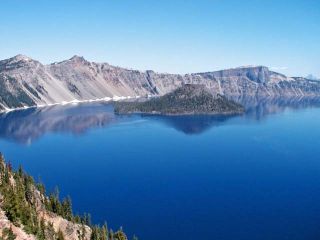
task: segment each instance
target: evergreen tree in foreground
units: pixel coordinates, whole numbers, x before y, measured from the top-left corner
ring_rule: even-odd
[[[0,194],[3,196],[2,207],[8,219],[17,226],[22,228],[26,233],[35,235],[38,240],[53,239],[63,240],[65,239],[62,231],[55,232],[52,223],[46,223],[44,219],[38,217],[35,201],[35,191],[38,190],[43,197],[43,203],[47,211],[52,212],[70,221],[81,225],[81,229],[77,232],[79,240],[84,240],[86,235],[86,225],[92,229],[91,240],[127,240],[127,237],[122,228],[115,232],[108,228],[106,222],[102,227],[98,225],[91,225],[91,214],[85,214],[82,216],[73,214],[72,207],[72,202],[70,196],[60,201],[58,187],[48,198],[45,194],[45,186],[41,183],[35,183],[32,177],[26,174],[20,165],[17,171],[13,171],[11,164],[6,164],[1,153],[0,154]],[[12,240],[17,239],[11,228],[3,230],[3,235],[1,239]],[[133,240],[138,240],[134,235]]]

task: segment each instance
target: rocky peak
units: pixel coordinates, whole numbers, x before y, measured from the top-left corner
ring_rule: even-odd
[[[11,58],[12,60],[21,61],[28,61],[33,60],[31,58],[27,56],[22,54],[19,54]]]
[[[19,54],[9,59],[8,59],[0,61],[0,70],[9,70],[17,68],[19,68],[27,66],[33,66],[37,64],[39,64],[40,63],[25,55]]]
[[[90,62],[86,60],[83,56],[75,55],[74,56],[67,60],[65,60],[61,62],[57,62],[50,64],[51,67],[58,66],[63,66],[71,69],[78,66],[86,65],[90,65]]]
[[[8,58],[8,63],[12,64],[19,63],[24,63],[26,64],[30,63],[34,63],[38,62],[29,57],[25,55],[19,54],[15,56],[9,59]]]
[[[84,65],[88,65],[91,63],[84,58],[84,57],[76,55],[74,55],[74,56],[66,60],[64,60],[60,62],[56,62],[52,63],[49,65],[48,66],[53,69],[58,68],[62,66],[67,68],[72,69],[77,66]]]
[[[69,61],[79,63],[83,62],[87,62],[83,56],[74,55],[73,57],[69,59]]]

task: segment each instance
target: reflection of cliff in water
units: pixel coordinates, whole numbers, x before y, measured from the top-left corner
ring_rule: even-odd
[[[103,127],[121,121],[130,121],[131,118],[114,115],[112,104],[100,104],[88,104],[57,106],[42,108],[36,108],[0,114],[0,138],[11,140],[24,144],[29,144],[36,139],[49,132],[56,133],[63,133],[82,134],[90,129]],[[186,134],[200,134],[208,130],[213,127],[217,127],[228,124],[245,124],[244,119],[248,118],[257,121],[261,121],[269,115],[285,111],[287,109],[302,109],[312,107],[320,107],[320,98],[293,98],[289,99],[273,98],[240,98],[235,100],[243,104],[246,109],[246,113],[242,115],[225,115],[221,116],[211,115],[181,116],[158,116],[142,115],[142,117],[154,121],[158,121],[162,122],[166,125]]]
[[[36,139],[49,132],[60,132],[76,134],[81,134],[92,128],[102,127],[115,121],[114,115],[107,107],[97,106],[85,107],[71,106],[57,106],[42,108],[32,108],[25,110],[9,112],[9,113],[0,114],[0,137],[25,144],[29,144]]]
[[[212,115],[183,116],[145,116],[151,119],[159,120],[171,127],[186,134],[199,134],[204,132],[208,130],[213,127],[217,127],[222,125],[229,124],[232,119],[238,119],[247,118],[252,119],[258,121],[262,120],[271,114],[281,113],[287,109],[302,109],[310,107],[320,107],[320,98],[247,98],[240,98],[232,99],[240,103],[244,106],[246,110],[245,114],[241,115],[224,115],[220,116]],[[236,123],[238,121],[232,121],[232,123]]]
[[[316,107],[316,108],[320,107],[320,98],[265,98],[243,97],[241,98],[232,99],[240,103],[245,107],[246,111],[245,116],[258,120],[260,120],[264,118],[268,115],[282,112],[288,109],[296,110],[308,108],[312,107]]]
[[[237,115],[193,115],[188,115],[186,116],[146,116],[149,118],[162,121],[162,122],[178,131],[180,131],[186,134],[198,134],[202,133],[211,128],[215,126],[219,126],[223,124],[229,120],[230,119],[236,116]]]

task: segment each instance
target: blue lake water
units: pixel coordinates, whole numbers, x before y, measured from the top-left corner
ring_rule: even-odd
[[[272,239],[311,240],[320,239],[320,101],[269,101],[245,102],[248,112],[241,116],[218,117],[212,116],[167,117],[163,116],[114,116],[112,105],[106,104],[74,105],[19,111],[0,115],[0,150],[16,168],[20,163],[35,179],[40,179],[50,191],[58,185],[62,196],[70,195],[73,200],[74,211],[79,213],[90,212],[95,223],[107,221],[109,226],[114,229],[122,226],[131,238],[134,233],[142,240],[184,239],[223,240],[247,240],[251,239],[268,240]]]

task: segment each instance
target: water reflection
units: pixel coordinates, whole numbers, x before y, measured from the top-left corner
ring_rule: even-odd
[[[8,140],[12,140],[24,144],[30,144],[35,140],[39,138],[46,133],[51,132],[60,132],[76,134],[84,134],[88,129],[105,126],[116,121],[113,113],[109,106],[102,105],[78,106],[67,105],[65,106],[56,106],[44,108],[36,108],[6,113],[0,115],[0,137]]]
[[[7,140],[12,140],[24,144],[30,144],[37,139],[49,132],[60,133],[82,134],[93,128],[101,128],[118,122],[125,119],[129,122],[131,118],[116,116],[113,112],[113,108],[111,104],[100,104],[88,104],[57,106],[45,108],[31,109],[0,114],[0,137]],[[239,98],[234,100],[243,104],[246,109],[246,113],[239,118],[248,118],[259,121],[271,114],[279,113],[288,109],[301,109],[309,107],[320,107],[320,98],[303,98],[279,99],[265,98],[261,99],[253,98]],[[210,115],[188,116],[153,116],[143,115],[140,117],[153,121],[159,121],[177,130],[186,134],[199,134],[205,132],[211,128],[226,124],[237,116],[216,116]]]
[[[234,99],[234,100],[240,103],[245,107],[246,111],[245,117],[249,117],[256,120],[261,120],[267,116],[271,114],[279,113],[289,109],[295,110],[308,108],[313,107],[320,108],[320,98],[267,98],[269,97],[263,98],[252,98],[248,97],[244,98],[240,98]]]
[[[169,126],[172,127],[178,131],[182,132],[189,135],[194,134],[200,134],[213,127],[216,127],[226,123],[227,121],[238,115],[222,115],[218,116],[212,115],[206,115],[184,116],[151,116],[145,115],[144,117],[148,118],[153,120],[160,121]]]
[[[232,119],[237,118],[249,118],[254,120],[259,121],[265,118],[269,115],[279,113],[284,111],[287,109],[301,109],[311,107],[320,107],[320,98],[252,98],[249,97],[245,98],[237,98],[233,100],[240,103],[244,106],[246,110],[243,115],[225,115],[221,116],[209,115],[185,116],[151,116],[145,115],[144,117],[155,120],[158,120],[173,128],[186,134],[199,134],[204,132],[208,130],[213,127],[217,127],[221,125],[228,124]]]

